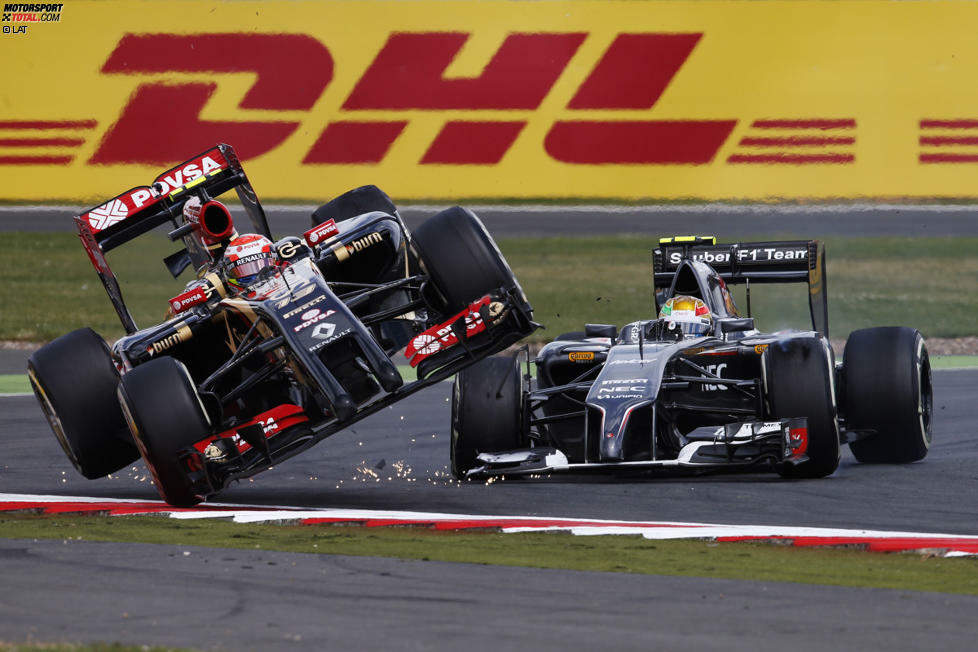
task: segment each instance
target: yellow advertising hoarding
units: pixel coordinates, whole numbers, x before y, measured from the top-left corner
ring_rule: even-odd
[[[596,1],[426,0],[323,2],[67,2],[60,4],[4,3],[0,49],[0,200],[83,201],[108,198],[221,141],[234,145],[261,197],[324,200],[357,185],[376,183],[399,201],[427,198],[772,199],[975,197],[978,186],[978,3],[930,1]]]

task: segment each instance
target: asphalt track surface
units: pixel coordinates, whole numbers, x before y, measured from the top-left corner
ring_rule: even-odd
[[[495,238],[551,236],[590,236],[606,234],[642,234],[653,236],[684,234],[716,234],[722,241],[753,236],[786,236],[812,238],[836,236],[978,236],[978,208],[964,205],[933,205],[923,206],[860,204],[811,206],[705,204],[613,207],[601,206],[486,206],[462,203],[478,214]],[[73,231],[72,217],[87,207],[0,207],[0,231]],[[315,206],[294,206],[272,205],[265,208],[275,237],[301,233],[311,228],[311,214]],[[441,210],[443,206],[407,205],[398,209],[410,229]],[[239,231],[243,233],[240,211],[232,208]]]
[[[96,640],[234,650],[357,649],[644,649],[726,650],[919,649],[972,650],[977,632],[974,597],[903,591],[494,567],[477,565],[146,545],[0,539],[0,640]],[[935,445],[924,462],[903,466],[862,466],[844,449],[841,468],[826,480],[784,481],[767,474],[712,475],[693,478],[556,476],[539,480],[457,483],[448,476],[448,383],[443,383],[375,415],[273,469],[229,488],[216,499],[229,503],[636,520],[799,525],[978,534],[978,450],[972,434],[978,371],[935,371]],[[528,220],[526,213],[478,211],[498,238],[550,233],[548,224],[559,225],[563,234],[649,232],[711,232],[738,235],[790,233],[798,235],[978,235],[971,213],[964,210],[870,211],[856,220],[834,212],[800,213],[786,224],[784,215],[746,219],[734,206],[715,215],[717,229],[693,211],[634,213],[546,212],[544,222]],[[139,462],[108,479],[87,481],[66,460],[31,396],[0,397],[0,492],[150,499],[157,496]],[[57,212],[46,229],[33,211],[0,215],[0,230],[70,230],[69,211]],[[283,219],[269,211],[278,232],[304,230],[308,213],[289,209]],[[0,351],[0,374],[23,373],[24,352]]]
[[[637,576],[426,562],[168,546],[0,539],[0,640],[101,640],[225,649],[277,650],[350,648],[425,649],[639,649],[818,650],[827,648],[971,650],[976,633],[973,596],[660,576]],[[978,534],[978,449],[973,442],[973,401],[978,392],[978,370],[935,371],[935,427],[933,448],[924,462],[903,466],[860,466],[845,449],[840,469],[826,480],[784,481],[763,473],[685,478],[641,477],[619,478],[555,476],[537,480],[457,483],[448,477],[448,383],[441,384],[368,419],[271,470],[229,488],[216,499],[228,503],[516,515],[751,524],[781,524]],[[78,475],[64,457],[31,396],[0,397],[0,492],[150,499],[157,497],[140,462],[108,479],[89,481]],[[0,359],[0,373],[10,373],[24,354],[6,352]]]

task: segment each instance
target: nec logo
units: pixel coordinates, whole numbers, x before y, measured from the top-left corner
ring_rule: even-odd
[[[303,165],[381,163],[410,121],[409,111],[450,112],[418,160],[419,165],[494,165],[503,160],[562,75],[581,76],[574,93],[558,118],[550,118],[542,144],[549,158],[568,164],[705,164],[711,162],[737,123],[736,119],[696,120],[655,120],[615,119],[615,111],[651,110],[701,40],[702,34],[619,33],[597,59],[569,65],[588,35],[584,33],[509,33],[476,77],[448,78],[445,73],[470,36],[464,32],[425,33],[393,33],[347,93],[336,116],[325,125],[305,121],[306,115],[328,90],[334,75],[334,57],[319,40],[304,34],[128,34],[122,38],[100,69],[103,74],[153,76],[157,79],[140,82],[89,160],[95,164],[166,164],[209,142],[232,142],[243,158],[253,158],[278,148],[302,127],[312,135],[302,158]],[[251,73],[255,78],[237,106],[243,118],[251,111],[252,119],[214,120],[201,118],[218,84],[213,81],[185,81],[185,74]],[[458,119],[460,111],[474,111],[473,119]],[[166,132],[146,148],[147,136]]]

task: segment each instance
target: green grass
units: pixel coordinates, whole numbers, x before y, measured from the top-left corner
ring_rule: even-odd
[[[853,329],[882,325],[912,325],[931,337],[951,337],[978,334],[978,294],[971,285],[978,276],[978,238],[833,238],[826,241],[831,336],[844,337]],[[586,322],[622,324],[651,316],[651,252],[656,240],[650,237],[611,236],[590,238],[502,239],[499,244],[535,307],[536,318],[547,327],[533,336],[538,341],[551,339],[562,332],[581,330]],[[121,326],[76,236],[70,234],[7,233],[3,236],[6,254],[0,258],[0,274],[5,279],[4,308],[0,316],[0,339],[46,341],[81,326],[90,326],[110,340],[123,334]],[[171,279],[160,261],[178,247],[160,235],[141,238],[109,254],[110,264],[123,283],[123,292],[138,325],[149,325],[162,320],[167,299],[178,293],[189,278]],[[809,324],[804,284],[755,286],[751,293],[752,312],[760,329],[768,330]],[[747,311],[742,288],[735,289],[742,313]]]
[[[929,337],[952,337],[978,334],[978,292],[974,291],[972,279],[978,278],[978,238],[836,238],[826,240],[830,335],[843,338],[854,329],[885,325],[907,325],[916,327]],[[651,251],[655,245],[654,237],[615,237],[503,240],[499,243],[534,306],[536,319],[548,327],[534,337],[548,340],[565,331],[582,330],[583,323],[623,323],[648,317],[652,314],[651,279]],[[751,294],[751,311],[762,330],[810,326],[805,284],[753,286]],[[743,286],[733,289],[742,313],[747,313]]]
[[[26,375],[0,375],[0,394],[30,393],[31,390],[28,378]]]
[[[932,369],[946,370],[947,369],[972,369],[978,367],[978,356],[972,355],[961,355],[957,356],[930,356]]]
[[[0,530],[5,538],[42,538],[134,542],[285,551],[302,553],[356,555],[525,567],[680,576],[707,577],[970,594],[978,594],[978,564],[967,558],[925,558],[918,555],[890,554],[838,549],[793,548],[763,544],[731,543],[719,544],[692,540],[654,541],[632,536],[576,536],[565,533],[444,532],[419,528],[368,528],[360,527],[240,524],[212,519],[188,521],[154,517],[40,516],[3,514],[0,518]]]

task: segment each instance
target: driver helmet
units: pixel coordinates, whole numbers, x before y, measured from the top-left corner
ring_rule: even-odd
[[[233,285],[241,287],[250,283],[261,270],[274,265],[274,256],[271,240],[259,234],[246,234],[231,240],[227,247],[222,258],[223,269],[228,282]]]
[[[686,295],[681,295],[670,298],[662,307],[658,317],[666,322],[669,329],[679,329],[685,336],[702,336],[708,334],[712,331],[713,323],[711,312],[702,299]]]

